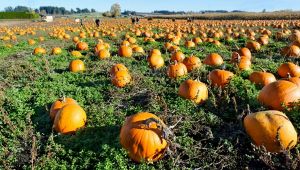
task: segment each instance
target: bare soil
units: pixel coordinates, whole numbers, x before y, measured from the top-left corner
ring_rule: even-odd
[[[0,20],[0,26],[13,26],[17,25],[26,24],[32,22],[31,20]]]

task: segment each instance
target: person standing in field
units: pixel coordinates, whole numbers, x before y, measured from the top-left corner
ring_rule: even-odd
[[[97,18],[95,21],[95,22],[98,28],[99,26],[100,28],[100,19]]]

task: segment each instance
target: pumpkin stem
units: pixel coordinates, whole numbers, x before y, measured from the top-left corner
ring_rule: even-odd
[[[226,65],[224,63],[221,67],[222,70],[225,70],[226,69]]]
[[[261,70],[261,71],[266,72],[266,70],[260,66],[257,67]]]
[[[287,78],[290,79],[291,77],[291,75],[288,71],[287,76]]]

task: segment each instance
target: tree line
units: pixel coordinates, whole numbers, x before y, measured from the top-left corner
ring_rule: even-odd
[[[36,13],[45,14],[52,14],[50,15],[57,14],[61,15],[72,14],[89,13],[94,13],[97,11],[94,9],[82,8],[84,9],[79,8],[68,10],[63,7],[46,6],[42,6],[37,9],[32,9],[28,7],[24,6],[17,6],[14,8],[10,6],[3,9],[5,10],[3,11],[8,12],[26,12],[35,11]]]

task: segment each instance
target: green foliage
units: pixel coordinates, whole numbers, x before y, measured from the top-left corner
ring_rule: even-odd
[[[39,15],[34,13],[26,12],[0,12],[0,19],[35,19],[39,18]]]

